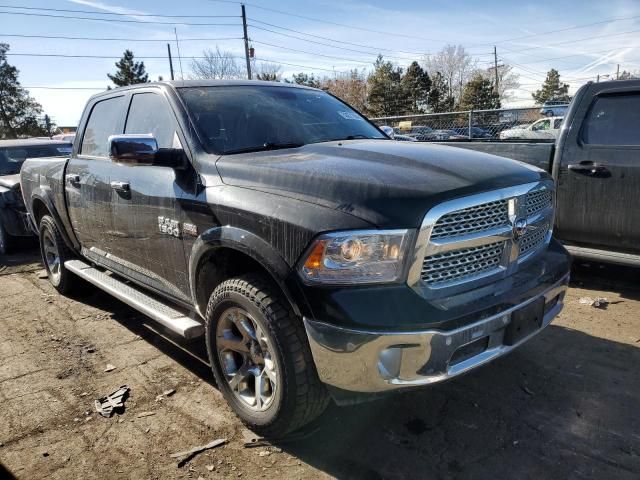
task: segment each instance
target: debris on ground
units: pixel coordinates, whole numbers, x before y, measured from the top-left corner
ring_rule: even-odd
[[[249,439],[244,443],[244,447],[247,448],[253,448],[269,446],[271,445],[270,442],[266,441],[264,438],[260,437],[254,437]]]
[[[214,465],[206,465],[206,469],[211,472],[212,471],[216,468],[215,467]]]
[[[104,368],[104,372],[110,372],[116,369],[116,366],[115,366],[111,364],[107,364],[105,370]]]
[[[228,441],[225,437],[220,439],[217,439],[205,445],[194,447],[188,450],[181,452],[174,453],[169,455],[172,458],[176,458],[185,457],[178,463],[178,467],[181,467],[194,456],[206,450],[212,449],[224,444]]]
[[[176,390],[174,389],[170,389],[163,391],[163,394],[165,397],[169,397],[175,394]]]
[[[156,413],[157,412],[148,411],[144,411],[146,412],[142,412],[137,415],[137,418],[141,418],[155,415]]]
[[[38,279],[46,279],[48,278],[48,274],[46,270],[47,269],[42,269],[36,272],[35,273]]]
[[[606,309],[611,302],[606,298],[602,297],[598,297],[594,299],[590,297],[582,297],[579,299],[579,303],[589,305],[595,308]]]
[[[116,391],[104,397],[95,400],[95,408],[103,417],[110,418],[114,413],[120,413],[124,412],[124,403],[128,397],[130,388],[126,385],[123,385]]]

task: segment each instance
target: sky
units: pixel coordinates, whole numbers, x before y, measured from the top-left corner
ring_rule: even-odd
[[[280,63],[284,78],[300,72],[331,76],[356,68],[371,69],[378,52],[401,67],[435,53],[448,44],[461,44],[476,59],[481,69],[492,65],[494,44],[500,63],[511,65],[519,76],[520,88],[512,92],[508,106],[532,106],[531,92],[539,88],[548,70],[555,67],[573,92],[587,81],[615,77],[616,69],[640,72],[640,0],[583,1],[575,0],[472,1],[468,0],[435,1],[345,0],[253,0],[246,4],[248,32],[257,59]],[[61,0],[54,2],[39,0],[0,0],[0,42],[10,43],[9,62],[20,69],[20,80],[58,125],[76,125],[88,98],[111,84],[106,74],[115,72],[114,64],[127,47],[144,62],[151,79],[170,78],[166,42],[171,44],[177,78],[190,76],[190,57],[202,55],[203,49],[219,47],[241,58],[244,54],[239,3],[234,1],[202,0]],[[83,39],[37,38],[32,36],[79,37]],[[43,11],[36,8],[83,11]],[[188,16],[184,17],[157,17],[152,15]],[[183,65],[178,60],[178,44]]]

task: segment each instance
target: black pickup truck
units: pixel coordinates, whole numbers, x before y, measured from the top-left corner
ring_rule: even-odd
[[[554,234],[576,257],[640,267],[640,80],[590,83],[582,87],[576,94],[565,116],[557,143],[531,143],[457,142],[447,144],[512,158],[537,166],[551,173],[557,184],[557,209]]]
[[[549,175],[540,169],[495,156],[448,147],[395,142],[342,101],[316,89],[277,83],[189,81],[152,83],[112,90],[92,97],[83,113],[72,154],[68,159],[28,159],[21,170],[22,189],[33,228],[39,231],[42,255],[51,283],[62,293],[70,291],[81,277],[153,318],[176,336],[205,339],[212,371],[226,400],[247,425],[265,435],[280,436],[318,417],[332,396],[337,403],[355,402],[386,392],[427,385],[459,375],[509,352],[544,328],[561,310],[569,274],[569,254],[552,236],[554,185]]]

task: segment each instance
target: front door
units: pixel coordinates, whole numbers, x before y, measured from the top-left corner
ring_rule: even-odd
[[[92,105],[78,150],[72,155],[65,172],[65,189],[68,206],[68,211],[72,226],[77,238],[88,256],[94,255],[103,256],[113,251],[118,238],[114,236],[111,208],[110,172],[112,165],[108,157],[108,136],[123,132],[126,107],[125,95],[120,95],[97,101]]]
[[[113,162],[110,180],[112,185],[111,196],[113,229],[119,238],[112,259],[120,264],[116,267],[128,276],[158,290],[162,291],[182,300],[189,299],[187,265],[183,248],[181,214],[178,199],[182,196],[184,177],[188,172],[177,171],[168,167],[120,165]],[[132,94],[125,126],[125,134],[153,134],[160,148],[180,148],[177,122],[168,102],[161,92],[146,91]],[[126,189],[116,187],[126,184]]]
[[[558,179],[558,193],[557,234],[560,239],[573,243],[632,253],[640,253],[640,134],[640,93],[614,89],[604,91],[593,99],[585,94],[586,105],[579,105],[575,118],[586,117],[580,130],[570,132],[563,148]]]

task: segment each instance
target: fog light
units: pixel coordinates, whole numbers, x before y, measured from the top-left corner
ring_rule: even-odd
[[[393,347],[382,350],[379,355],[378,369],[382,377],[386,379],[391,379],[399,377],[402,360],[402,348],[398,347]]]

